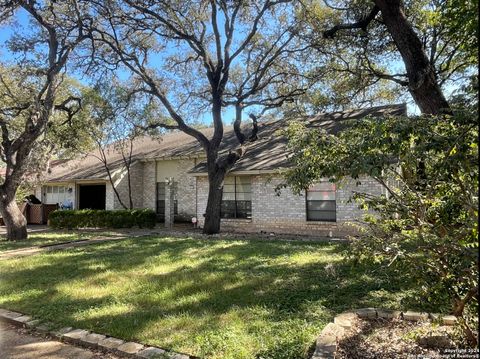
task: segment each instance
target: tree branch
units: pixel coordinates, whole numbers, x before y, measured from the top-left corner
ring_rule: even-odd
[[[347,29],[359,29],[366,30],[371,21],[373,21],[380,10],[375,4],[367,16],[354,23],[346,24],[340,24],[335,26],[329,30],[323,32],[323,37],[327,39],[333,39],[337,31]]]

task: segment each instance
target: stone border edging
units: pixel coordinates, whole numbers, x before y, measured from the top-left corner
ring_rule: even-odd
[[[314,352],[311,359],[335,359],[339,339],[343,337],[346,331],[352,327],[352,321],[357,318],[368,319],[379,318],[390,319],[399,318],[410,321],[436,320],[440,319],[443,325],[454,325],[458,319],[452,315],[446,315],[409,311],[400,311],[377,308],[361,308],[355,310],[344,312],[339,314],[335,317],[333,322],[328,323],[317,338]]]
[[[26,328],[39,334],[50,336],[62,342],[70,344],[112,353],[119,356],[129,358],[139,358],[143,359],[154,358],[177,359],[193,359],[195,357],[184,354],[166,350],[156,347],[150,346],[135,342],[126,342],[120,339],[104,335],[91,332],[86,330],[67,327],[55,330],[51,330],[52,324],[31,317],[18,312],[11,311],[0,308],[0,320],[8,322],[14,325]]]

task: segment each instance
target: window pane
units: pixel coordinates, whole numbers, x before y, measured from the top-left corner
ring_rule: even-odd
[[[237,193],[236,196],[237,201],[246,200],[250,201],[251,199],[251,193]]]
[[[61,186],[60,188],[59,186],[59,193],[62,193],[62,195],[65,191],[65,187]]]
[[[251,218],[251,201],[237,201],[237,218]]]
[[[47,186],[47,193],[52,193],[52,186]]]
[[[221,217],[224,218],[235,218],[235,201],[227,200],[223,200],[221,206]]]
[[[157,185],[157,200],[164,200],[165,198],[165,182],[158,182]]]
[[[223,195],[222,199],[225,200],[229,200],[234,201],[235,199],[235,194],[233,193],[226,192],[228,193],[223,193]]]
[[[251,177],[249,176],[238,176],[237,175],[236,180],[237,185],[250,185],[251,183]]]
[[[53,193],[58,193],[58,186],[53,186]]]
[[[239,192],[251,192],[251,186],[248,182],[248,184],[241,184],[237,183],[236,187],[236,191]]]
[[[235,191],[235,185],[231,184],[226,184],[228,185],[224,185],[223,190],[224,193],[234,193]]]
[[[225,177],[224,181],[224,185],[231,184],[229,185],[234,185],[235,181],[235,177],[233,176],[229,176]]]
[[[157,213],[160,214],[164,214],[165,212],[165,201],[163,200],[157,200]]]
[[[330,200],[335,200],[335,192],[330,192],[324,191],[322,192],[307,192],[307,200],[321,200],[325,201]]]
[[[336,207],[336,202],[334,201],[307,201],[307,207],[309,211],[314,210],[333,211],[335,211]]]
[[[307,219],[309,220],[318,221],[336,221],[336,212],[334,211],[310,211],[309,210]]]

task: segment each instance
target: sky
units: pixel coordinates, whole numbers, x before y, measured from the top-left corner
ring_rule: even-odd
[[[16,13],[15,20],[18,24],[12,23],[2,27],[0,27],[0,57],[2,62],[11,62],[15,59],[5,46],[5,42],[14,34],[29,31],[28,24],[28,15],[22,10]],[[235,115],[234,108],[230,107],[225,109],[223,114],[224,122],[228,124],[234,119]],[[406,96],[409,100],[407,103],[409,114],[414,115],[419,114],[418,108],[413,101],[410,96]],[[198,114],[198,118],[194,120],[207,124],[211,124],[211,116],[208,112],[203,114]],[[89,79],[81,76],[78,74],[73,76],[84,84],[88,84]],[[127,71],[123,70],[118,74],[121,79],[128,79],[129,75]],[[392,70],[399,67],[401,68],[404,65],[400,63],[392,63]],[[452,86],[449,86],[444,90],[447,95],[451,93],[454,89]],[[162,58],[160,56],[156,58],[154,57],[152,61],[162,62]],[[248,118],[247,114],[245,114],[244,118]]]

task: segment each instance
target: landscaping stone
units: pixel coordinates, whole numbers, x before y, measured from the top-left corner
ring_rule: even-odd
[[[423,321],[429,319],[435,320],[439,319],[443,325],[454,325],[457,319],[456,317],[451,315],[443,316],[439,314],[432,314],[410,311],[403,312],[395,310],[368,308],[361,308],[356,310],[344,312],[339,314],[334,318],[334,322],[327,324],[318,337],[316,343],[316,347],[311,359],[334,359],[336,355],[338,340],[344,336],[346,330],[350,329],[354,325],[354,320],[357,316],[363,319],[372,319],[377,317],[387,319],[402,319],[412,321]],[[447,342],[448,338],[443,336],[432,336],[422,340],[427,346],[433,344],[447,347]]]
[[[117,348],[117,352],[121,353],[120,354],[128,356],[128,355],[132,356],[136,354],[145,347],[141,344],[134,342],[128,342],[121,345]]]
[[[337,343],[337,337],[333,335],[320,335],[317,339],[316,344],[318,348],[322,351],[330,352],[334,352],[336,351]]]
[[[3,317],[4,315],[4,313],[10,312],[8,310],[0,308],[0,317]]]
[[[35,331],[42,334],[48,334],[52,326],[52,323],[45,322],[47,323],[42,323],[34,327]]]
[[[137,353],[137,356],[141,358],[154,358],[163,355],[165,355],[166,351],[162,349],[153,347],[148,347],[142,350]]]
[[[2,312],[0,312],[0,316],[7,320],[7,321],[14,322],[13,320],[16,318],[23,316],[23,314],[21,313],[11,311],[7,310],[2,310]]]
[[[356,318],[357,314],[355,312],[351,311],[346,311],[348,312],[344,312],[339,314],[334,318],[344,318],[349,319],[351,320]]]
[[[50,334],[51,335],[56,338],[59,339],[60,339],[64,336],[63,335],[73,330],[73,328],[71,327],[63,327],[63,328],[56,330],[51,331]]]
[[[424,313],[409,311],[403,313],[403,319],[411,321],[416,321],[427,320],[429,316],[428,317],[428,313]]]
[[[334,318],[334,324],[336,324],[346,329],[350,329],[352,326],[352,322],[357,316],[355,313],[351,312],[346,312],[338,315]]]
[[[92,348],[96,348],[101,340],[105,339],[106,337],[107,336],[95,333],[91,333],[87,335],[82,339],[82,345],[84,345]]]
[[[335,353],[324,351],[318,350],[320,351],[315,351],[311,359],[334,359],[335,357]]]
[[[344,328],[334,323],[328,323],[323,330],[322,329],[321,335],[332,336],[336,338],[341,338],[344,334],[345,332]]]
[[[355,311],[355,313],[361,318],[376,318],[377,314],[377,312],[375,308],[362,308]]]
[[[101,348],[103,348],[109,350],[114,350],[119,349],[117,348],[125,343],[123,340],[112,337],[107,337],[98,342],[98,346]]]
[[[76,344],[80,343],[81,345],[81,341],[90,333],[86,330],[79,329],[75,329],[65,333],[61,338],[67,342],[68,342]]]
[[[402,314],[402,312],[400,311],[390,310],[378,309],[377,312],[378,317],[386,319],[394,319],[399,318]]]
[[[443,316],[442,319],[443,324],[448,325],[455,325],[457,321],[457,317],[456,317],[452,315],[445,315],[447,316]]]
[[[345,328],[340,325],[335,323],[328,323],[322,331],[320,335],[316,341],[316,348],[314,354],[312,358],[320,359],[334,358],[334,354],[337,348],[337,340],[343,336],[345,332]],[[338,316],[338,321],[350,321],[351,314],[342,313],[344,314]]]
[[[27,315],[22,315],[22,316],[15,318],[14,317],[14,321],[21,325],[25,327],[27,322],[30,322],[32,319],[33,318]]]
[[[170,359],[190,359],[190,357],[188,355],[176,353],[167,353],[167,355],[169,358]]]
[[[32,329],[39,325],[41,322],[41,320],[37,319],[33,320],[32,320],[25,323],[25,325],[27,328]]]

